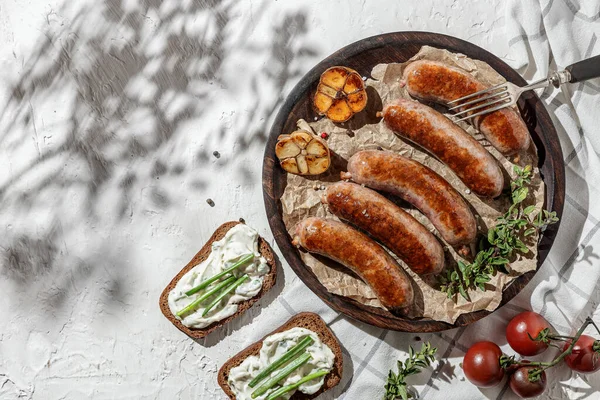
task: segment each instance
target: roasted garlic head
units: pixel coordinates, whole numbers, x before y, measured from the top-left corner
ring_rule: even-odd
[[[276,144],[275,152],[283,169],[287,172],[299,175],[316,175],[324,172],[330,167],[330,154],[327,144],[319,137],[311,133],[302,130],[298,130],[290,134],[280,135]]]
[[[314,105],[320,115],[324,115],[334,122],[345,122],[355,114],[363,110],[367,104],[367,95],[364,83],[359,73],[347,67],[339,66],[335,66],[328,69],[321,75],[319,84],[313,100]]]

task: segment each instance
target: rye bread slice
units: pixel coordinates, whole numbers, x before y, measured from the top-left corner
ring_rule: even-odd
[[[333,368],[325,377],[324,384],[316,393],[309,395],[296,391],[290,400],[301,400],[313,399],[328,390],[338,385],[341,380],[343,371],[343,361],[341,348],[338,340],[319,315],[311,312],[301,312],[293,317],[284,324],[264,337],[259,341],[251,345],[228,360],[220,369],[218,373],[218,384],[231,400],[235,400],[236,396],[231,390],[227,382],[229,373],[232,368],[238,366],[248,357],[254,355],[258,355],[264,341],[267,337],[276,333],[288,330],[294,327],[299,327],[308,329],[316,333],[324,344],[328,345],[334,354],[335,358]]]
[[[168,302],[168,294],[176,285],[183,275],[195,266],[207,259],[211,251],[211,247],[212,243],[223,238],[230,229],[240,223],[239,221],[231,221],[220,225],[202,248],[184,268],[174,277],[161,294],[159,302],[160,308],[164,316],[170,321],[180,330],[189,336],[195,339],[203,338],[209,334],[243,313],[247,310],[275,285],[277,276],[277,267],[274,253],[268,243],[263,238],[259,236],[258,241],[258,247],[261,254],[266,260],[271,270],[265,275],[262,288],[258,294],[250,299],[238,304],[238,311],[234,314],[220,321],[217,321],[206,327],[201,329],[188,328],[171,313]]]

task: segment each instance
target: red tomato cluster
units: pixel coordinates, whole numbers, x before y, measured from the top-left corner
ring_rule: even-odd
[[[543,392],[546,386],[546,373],[538,367],[535,376],[532,381],[530,372],[535,372],[537,366],[527,365],[528,360],[504,362],[502,351],[494,342],[482,341],[471,346],[465,355],[462,366],[466,377],[475,385],[482,388],[492,387],[501,382],[506,374],[510,375],[509,385],[512,391],[521,398],[526,398],[538,396]],[[554,340],[552,326],[540,315],[534,312],[529,311],[518,314],[510,321],[506,330],[506,339],[513,350],[523,356],[531,356],[539,354],[548,349],[548,340]],[[600,369],[600,342],[588,335],[581,335],[573,348],[572,352],[563,359],[572,370],[582,373],[591,373]],[[567,350],[571,343],[568,339],[564,344],[563,351]]]

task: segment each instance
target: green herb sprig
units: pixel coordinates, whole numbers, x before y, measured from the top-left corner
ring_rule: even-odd
[[[522,168],[516,165],[512,168],[517,176],[511,183],[511,195],[512,203],[507,212],[503,215],[497,218],[497,223],[479,243],[479,250],[472,263],[461,261],[457,262],[458,269],[449,269],[446,274],[440,277],[440,290],[447,294],[448,298],[452,298],[459,293],[465,300],[470,300],[467,291],[477,288],[485,292],[485,285],[498,270],[505,272],[510,258],[517,252],[525,255],[529,250],[523,239],[533,234],[538,230],[543,231],[548,225],[558,222],[557,214],[543,209],[534,217],[535,205],[523,207],[523,202],[529,194],[529,185],[531,184],[532,168],[528,165]]]
[[[384,400],[395,400],[399,398],[406,400],[411,396],[408,391],[407,383],[405,381],[406,377],[420,373],[422,368],[426,368],[435,360],[435,356],[437,349],[431,346],[430,342],[424,342],[419,352],[415,352],[412,347],[409,347],[409,357],[403,362],[397,360],[397,374],[390,369],[385,387]]]

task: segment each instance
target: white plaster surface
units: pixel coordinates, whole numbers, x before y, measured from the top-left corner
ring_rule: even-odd
[[[383,393],[383,378],[414,340],[414,335],[393,332],[384,337],[381,330],[339,318],[300,283],[283,258],[285,303],[270,295],[244,317],[208,341],[196,343],[174,328],[159,312],[158,296],[170,279],[190,259],[220,223],[242,217],[273,244],[263,205],[261,181],[262,157],[266,135],[279,105],[303,74],[324,57],[343,46],[367,36],[398,30],[423,30],[450,34],[470,41],[509,60],[503,0],[318,1],[62,0],[1,0],[0,5],[0,289],[0,399],[223,399],[216,383],[216,371],[226,359],[290,317],[285,304],[320,312],[344,340],[347,374],[342,386],[321,398],[380,398]],[[466,383],[458,366],[462,352],[455,348],[452,364],[426,398],[453,398],[449,388],[464,388],[467,398],[495,397],[497,392],[480,392]],[[505,310],[471,327],[473,332],[502,330],[506,317],[516,312]],[[443,353],[454,331],[440,335],[420,335],[436,344]],[[412,382],[418,389],[426,385],[429,374]]]

